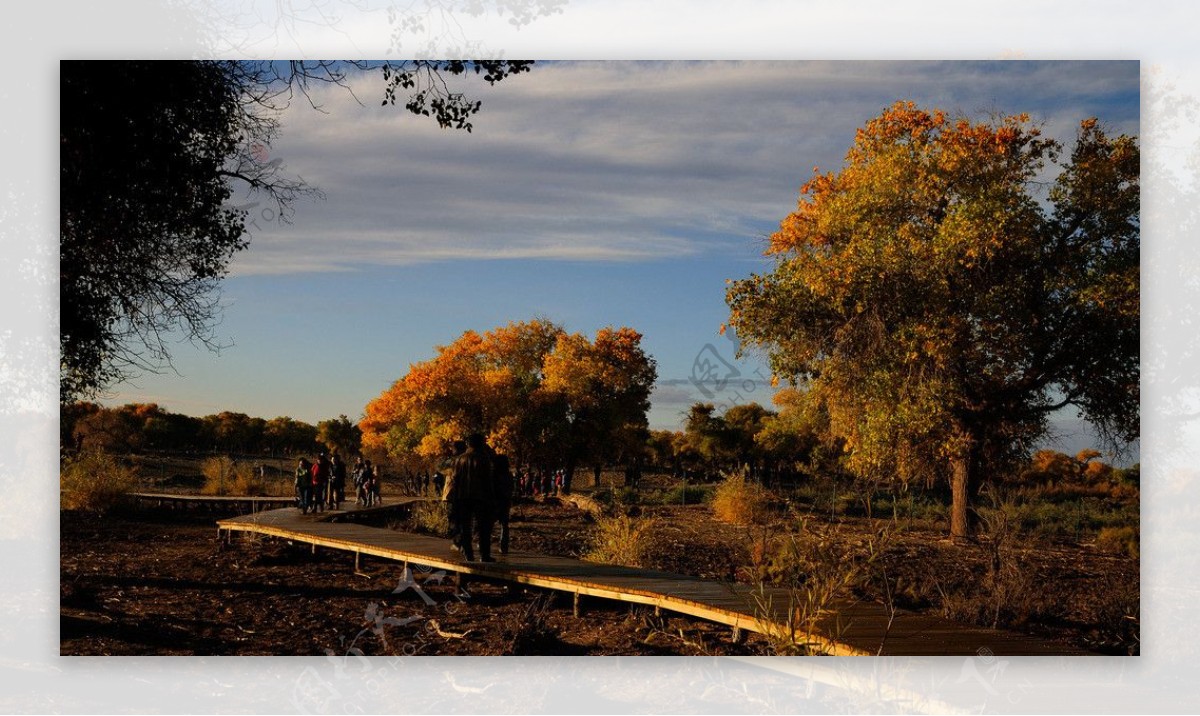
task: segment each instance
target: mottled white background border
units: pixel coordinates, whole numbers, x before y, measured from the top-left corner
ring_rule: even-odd
[[[1194,239],[1200,124],[1195,5],[1184,2],[1131,3],[1102,0],[1038,3],[896,2],[760,2],[756,3],[511,0],[485,1],[475,16],[462,1],[396,3],[454,20],[404,41],[407,48],[431,47],[434,54],[549,59],[1140,59],[1143,71],[1144,223],[1143,276],[1143,656],[1137,658],[739,659],[684,658],[378,659],[345,662],[314,658],[59,658],[56,362],[57,130],[60,105],[70,112],[70,97],[58,97],[58,60],[70,58],[307,57],[382,57],[392,42],[384,3],[315,1],[133,2],[7,5],[0,41],[5,71],[0,81],[2,155],[0,381],[0,619],[0,712],[565,712],[570,713],[872,711],[957,712],[1195,712],[1200,706],[1196,683],[1200,585],[1197,482],[1200,388],[1196,317],[1200,301],[1200,252]],[[522,7],[536,17],[519,27],[508,22]]]

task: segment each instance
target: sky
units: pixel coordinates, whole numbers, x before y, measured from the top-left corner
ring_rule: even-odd
[[[174,372],[143,376],[114,390],[104,403],[155,402],[172,411],[200,415],[228,409],[268,418],[281,414],[312,422],[343,414],[357,420],[366,405],[409,369],[467,330],[483,331],[516,320],[544,317],[589,336],[603,326],[629,325],[644,334],[643,346],[657,361],[659,380],[652,397],[651,428],[677,429],[689,404],[701,400],[723,406],[755,400],[770,405],[769,374],[760,355],[735,359],[736,337],[718,334],[727,317],[725,283],[771,269],[763,241],[795,206],[799,190],[815,168],[837,171],[858,127],[900,98],[978,118],[993,112],[1028,112],[1046,133],[1069,144],[1080,119],[1097,115],[1113,132],[1139,134],[1139,66],[1137,62],[995,62],[552,62],[493,86],[467,85],[484,104],[471,133],[444,130],[397,107],[381,107],[383,80],[374,72],[352,77],[353,94],[332,86],[312,93],[319,110],[300,100],[281,115],[282,134],[267,151],[290,172],[323,191],[326,199],[299,203],[290,223],[280,222],[261,198],[234,196],[233,203],[249,209],[250,248],[236,256],[224,285],[218,339],[230,344],[218,354],[182,342],[174,351]],[[1087,439],[1068,416],[1060,424],[1068,449]],[[695,382],[705,364],[718,367],[717,381]]]

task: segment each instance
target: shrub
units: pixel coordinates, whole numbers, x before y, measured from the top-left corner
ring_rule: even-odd
[[[252,466],[237,462],[226,456],[219,456],[207,459],[200,469],[205,478],[205,483],[201,489],[201,494],[218,496],[223,495],[252,496],[266,495],[268,486],[255,472]]]
[[[1096,545],[1100,550],[1111,553],[1124,554],[1136,559],[1140,553],[1140,537],[1138,529],[1130,526],[1122,527],[1106,527],[1101,529],[1097,537]]]
[[[888,533],[882,529],[865,536],[846,534],[839,528],[817,530],[801,519],[795,530],[774,538],[765,532],[751,546],[750,576],[759,588],[751,593],[751,607],[759,619],[770,624],[765,633],[774,653],[784,655],[823,653],[830,643],[815,637],[819,632],[818,623],[827,618],[838,600],[850,597],[854,591],[871,580],[876,570],[874,565],[886,548]],[[785,604],[777,593],[766,589],[767,583],[786,587]],[[830,635],[836,642],[837,633]]]
[[[765,488],[758,483],[748,479],[745,470],[726,474],[725,479],[717,486],[712,498],[712,506],[715,516],[722,521],[735,524],[750,524],[764,521],[767,515],[769,496]]]
[[[612,497],[615,502],[621,505],[628,506],[638,505],[640,501],[640,496],[638,491],[632,487],[624,486],[615,489],[612,493]]]
[[[649,547],[650,534],[654,526],[654,520],[645,518],[636,518],[625,515],[620,515],[613,517],[602,517],[597,520],[590,550],[584,555],[584,559],[596,562],[629,566],[642,566]]]
[[[426,533],[441,537],[448,537],[450,533],[450,502],[438,499],[426,499],[415,504],[412,514],[412,520],[417,529]]]
[[[136,489],[139,482],[136,469],[123,464],[115,457],[102,451],[86,451],[63,461],[60,474],[60,506],[64,509],[75,509],[101,513],[105,512],[118,504],[125,494]]]
[[[502,610],[499,616],[499,653],[503,655],[534,655],[547,653],[547,649],[559,646],[557,636],[549,621],[552,601],[550,597],[539,597],[524,605]]]
[[[714,487],[709,485],[679,484],[658,495],[659,503],[663,505],[700,504],[711,500],[714,493]]]

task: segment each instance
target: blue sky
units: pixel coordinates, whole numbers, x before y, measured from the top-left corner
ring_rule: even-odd
[[[1139,134],[1139,68],[1136,62],[546,63],[492,88],[471,88],[485,102],[472,134],[444,131],[397,108],[379,106],[382,82],[374,72],[352,80],[362,106],[336,87],[317,91],[322,113],[299,101],[282,116],[283,132],[269,152],[328,197],[298,205],[292,224],[281,224],[255,206],[251,247],[236,258],[223,290],[224,313],[217,337],[234,344],[217,355],[182,343],[175,352],[176,373],[142,377],[115,390],[108,402],[153,401],[175,411],[200,415],[227,409],[263,416],[288,415],[312,422],[343,413],[353,418],[390,383],[467,329],[485,330],[512,320],[543,316],[586,334],[606,325],[630,325],[644,333],[644,346],[658,361],[660,383],[653,396],[652,427],[674,428],[690,402],[771,401],[760,360],[733,361],[733,343],[716,333],[726,318],[724,282],[768,269],[761,242],[795,206],[799,187],[816,167],[837,170],[857,128],[899,98],[974,116],[992,111],[1029,112],[1048,134],[1069,141],[1080,118],[1096,115],[1116,132]],[[741,375],[707,396],[690,381],[696,357],[713,353],[731,362]]]

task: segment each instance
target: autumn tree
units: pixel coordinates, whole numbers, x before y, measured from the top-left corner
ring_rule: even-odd
[[[319,422],[316,427],[316,439],[330,451],[337,453],[345,460],[361,451],[362,431],[358,426],[350,421],[346,415],[342,414],[335,418]]]
[[[544,360],[544,381],[540,391],[551,405],[558,404],[561,411],[557,420],[562,429],[565,451],[565,490],[569,492],[575,467],[582,462],[590,463],[594,471],[596,485],[605,461],[643,446],[647,435],[647,412],[650,406],[649,396],[657,375],[655,363],[640,347],[641,335],[629,327],[615,329],[608,327],[599,330],[592,342],[581,334],[561,334],[553,351]]]
[[[682,434],[675,431],[663,430],[650,430],[646,440],[647,458],[650,464],[659,468],[667,470],[673,474],[677,474],[680,468],[678,455],[676,454],[675,447]]]
[[[263,433],[263,439],[272,453],[288,454],[310,452],[316,448],[317,438],[317,427],[305,422],[297,420],[288,416],[278,416],[266,421]]]
[[[117,409],[94,406],[94,409],[88,411],[75,421],[72,432],[73,444],[77,447],[117,454],[135,452],[143,446],[144,440],[141,427],[132,410]]]
[[[767,415],[762,419],[760,429],[754,434],[754,439],[774,474],[793,474],[800,467],[811,468],[821,459],[821,419],[809,413],[806,393],[795,388],[783,387],[773,397],[773,403],[780,409]]]
[[[948,477],[952,491],[951,536],[967,538],[969,496],[989,470],[1009,470],[1047,430],[1050,414],[1071,405],[1115,446],[1138,437],[1139,358],[1139,148],[1135,137],[1109,135],[1094,118],[1082,121],[1069,158],[1023,114],[975,121],[899,102],[859,129],[840,172],[818,172],[802,188],[798,207],[769,239],[774,270],[733,283],[727,293],[731,322],[746,347],[765,349],[776,375],[803,386],[828,411],[831,431],[845,439],[845,465],[859,475],[907,480],[929,476]]]
[[[547,469],[595,462],[620,451],[623,443],[644,442],[649,395],[655,376],[654,363],[640,348],[641,336],[629,328],[599,330],[593,342],[578,334],[569,334],[551,321],[515,322],[483,334],[468,330],[450,345],[438,347],[435,359],[411,365],[408,373],[366,406],[361,424],[365,449],[382,451],[397,459],[413,453],[434,461],[449,454],[452,442],[472,432],[484,433],[493,447],[515,461]]]
[[[245,453],[254,451],[261,445],[266,425],[266,420],[235,411],[222,411],[221,413],[205,416],[201,420],[201,435],[210,440],[213,448],[230,453],[238,452]]]

